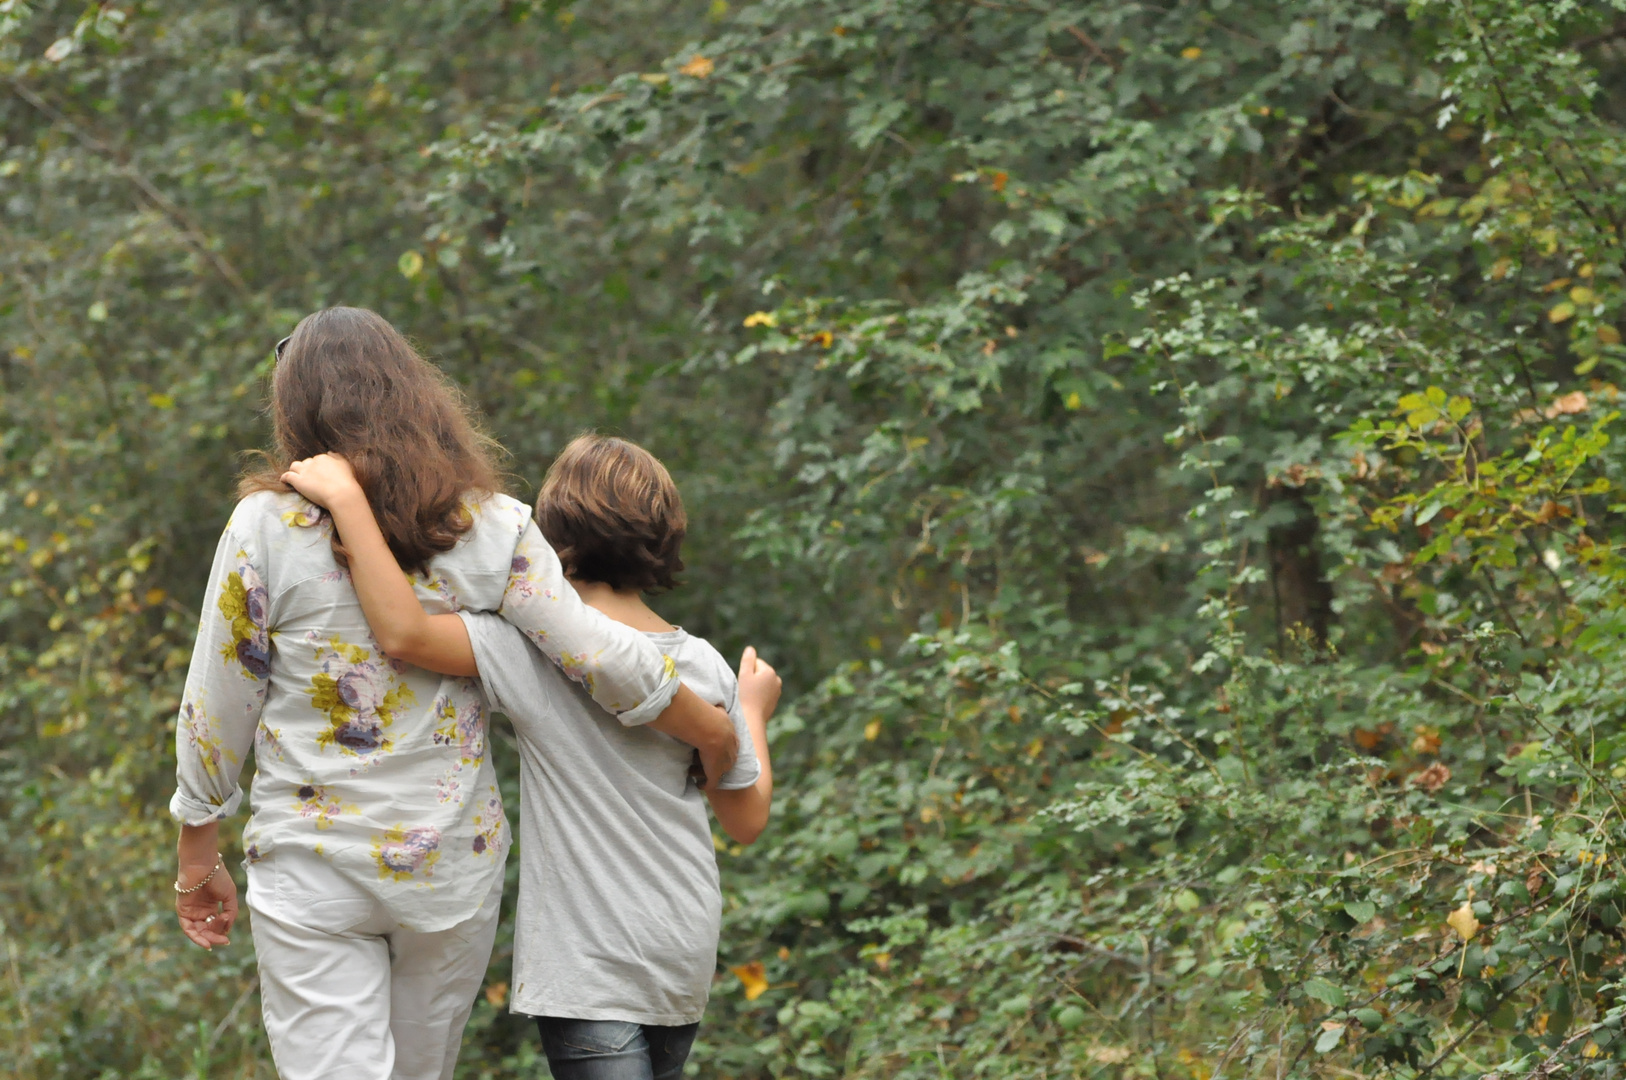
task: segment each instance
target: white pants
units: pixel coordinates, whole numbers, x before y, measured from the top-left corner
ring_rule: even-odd
[[[282,1080],[451,1080],[460,1048],[462,1033],[487,970],[497,926],[502,888],[501,875],[478,913],[460,925],[430,934],[402,928],[374,898],[313,853],[280,851],[249,867],[247,900],[258,961],[263,1018],[277,1071]]]

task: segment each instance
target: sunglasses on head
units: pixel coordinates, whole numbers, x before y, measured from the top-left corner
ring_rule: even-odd
[[[274,348],[274,356],[279,361],[286,347],[291,339],[292,334],[283,338],[277,342]]]

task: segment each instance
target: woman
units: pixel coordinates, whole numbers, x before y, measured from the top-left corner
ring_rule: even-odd
[[[216,554],[177,726],[178,783],[170,811],[181,824],[176,912],[188,937],[205,948],[226,944],[237,913],[236,887],[218,852],[218,823],[242,802],[239,774],[251,744],[258,762],[244,844],[265,1026],[282,1080],[327,1078],[451,1078],[464,1026],[488,962],[496,926],[509,833],[487,747],[485,708],[471,669],[443,677],[392,659],[378,649],[349,580],[344,553],[326,516],[279,480],[292,460],[337,452],[353,463],[389,544],[426,606],[435,611],[486,610],[502,614],[624,724],[645,723],[698,746],[710,776],[721,776],[732,757],[735,737],[728,717],[678,685],[674,666],[644,636],[582,605],[522,504],[500,494],[490,450],[455,391],[384,319],[367,310],[341,307],[310,314],[280,346],[271,395],[276,448],[262,470],[247,477]]]

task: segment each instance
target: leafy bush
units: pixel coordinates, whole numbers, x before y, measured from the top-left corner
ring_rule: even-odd
[[[372,304],[415,332],[484,406],[527,481],[578,424],[618,425],[672,461],[696,513],[693,571],[671,614],[725,644],[759,643],[797,690],[774,734],[781,797],[772,831],[750,851],[725,850],[726,952],[695,1067],[716,1076],[1614,1076],[1626,1054],[1621,885],[1626,657],[1617,430],[1626,211],[1622,4],[1255,2],[1110,5],[758,0],[681,12],[650,5],[479,4],[96,7],[0,5],[10,95],[0,107],[0,373],[4,378],[4,677],[6,1045],[21,1076],[267,1074],[246,943],[217,958],[181,952],[167,918],[167,742],[203,554],[218,525],[268,344],[303,310],[335,299]],[[532,1075],[541,1068],[528,1032],[506,1016],[501,955],[467,1038],[463,1075]]]

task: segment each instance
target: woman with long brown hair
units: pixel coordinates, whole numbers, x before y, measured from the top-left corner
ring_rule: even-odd
[[[176,908],[183,931],[203,948],[227,944],[237,912],[236,885],[218,853],[218,825],[241,805],[239,774],[252,746],[257,766],[243,842],[266,1029],[282,1079],[449,1078],[494,939],[509,835],[488,747],[486,706],[470,669],[444,677],[390,658],[378,646],[351,585],[343,545],[327,516],[280,480],[291,461],[327,452],[351,461],[392,550],[431,611],[485,610],[501,613],[625,724],[646,723],[699,747],[710,776],[722,775],[734,750],[733,724],[676,682],[673,665],[646,637],[583,606],[523,504],[502,494],[491,451],[456,391],[380,315],[340,306],[311,314],[279,346],[271,396],[276,448],[245,481],[216,553],[177,727],[178,783],[170,811],[181,824]]]

